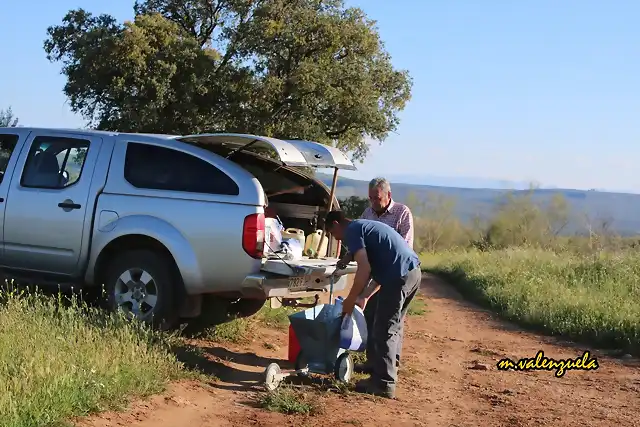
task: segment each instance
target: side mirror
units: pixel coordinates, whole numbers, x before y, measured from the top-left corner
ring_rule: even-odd
[[[63,178],[65,183],[67,183],[69,180],[69,174],[67,170],[64,170],[62,173]]]

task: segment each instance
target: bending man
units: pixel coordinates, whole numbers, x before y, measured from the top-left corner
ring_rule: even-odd
[[[396,356],[402,348],[404,319],[409,305],[417,292],[421,281],[420,261],[417,255],[394,229],[378,221],[364,220],[350,220],[340,211],[333,211],[327,214],[325,223],[327,229],[335,238],[344,242],[357,263],[357,269],[352,287],[349,294],[343,303],[343,314],[351,314],[358,299],[372,277],[374,284],[373,293],[379,293],[374,309],[373,329],[368,334],[368,340],[373,341],[375,349],[374,358],[370,361],[372,368],[370,379],[357,383],[355,391],[391,398],[395,397],[397,374]]]
[[[390,183],[384,178],[375,178],[370,181],[368,197],[371,205],[362,214],[360,219],[364,219],[382,222],[398,232],[411,248],[413,248],[414,230],[412,213],[406,205],[396,202],[392,198]],[[372,330],[377,300],[377,294],[371,295],[374,288],[372,281],[363,292],[357,303],[364,311],[368,330]],[[366,348],[367,361],[366,365],[356,365],[355,371],[362,373],[371,373],[371,365],[369,361],[375,358],[375,350],[373,340],[369,340]],[[350,249],[338,264],[342,268],[354,259]],[[396,364],[399,368],[400,362],[400,353],[398,351]]]

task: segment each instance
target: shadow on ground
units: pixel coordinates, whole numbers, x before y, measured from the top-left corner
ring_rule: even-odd
[[[272,363],[277,363],[284,372],[293,371],[293,364],[287,360],[260,356],[254,353],[232,351],[222,347],[212,347],[204,348],[193,345],[186,345],[174,349],[177,358],[189,368],[213,378],[209,385],[215,388],[226,390],[247,392],[252,391],[264,391],[264,372],[267,366]],[[303,376],[293,375],[285,379],[282,384],[286,384],[294,387],[311,386],[319,387],[330,390],[333,386],[332,376]]]

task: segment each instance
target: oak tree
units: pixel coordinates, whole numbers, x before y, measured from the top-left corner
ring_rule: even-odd
[[[341,0],[138,0],[134,7],[135,17],[132,22],[119,23],[110,15],[95,16],[82,9],[69,11],[60,25],[50,26],[44,46],[49,61],[60,62],[67,81],[64,89],[73,111],[81,113],[92,127],[109,130],[182,134],[217,131],[256,133],[281,138],[306,139],[334,145],[362,160],[368,152],[368,138],[382,142],[399,124],[398,114],[410,99],[412,83],[407,71],[395,69],[373,22],[359,8],[347,8]]]

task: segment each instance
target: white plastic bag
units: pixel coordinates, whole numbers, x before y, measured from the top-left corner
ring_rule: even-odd
[[[283,240],[281,245],[283,254],[283,258],[286,260],[297,260],[302,259],[303,253],[303,248],[299,240],[292,238]]]
[[[266,243],[265,252],[268,253],[274,253],[280,251],[283,238],[282,237],[282,233],[283,227],[279,220],[275,218],[265,218],[265,239]]]

